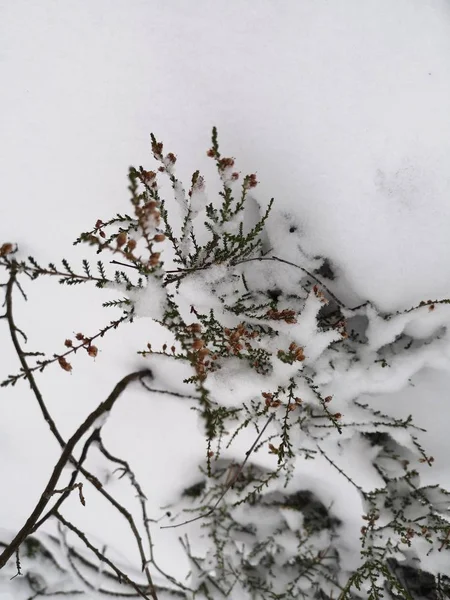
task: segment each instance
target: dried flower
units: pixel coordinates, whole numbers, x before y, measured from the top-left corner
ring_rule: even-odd
[[[150,266],[155,266],[159,263],[160,255],[161,257],[160,253],[152,253],[149,261]]]
[[[11,243],[4,243],[0,248],[0,257],[6,256],[8,254],[12,253],[14,250],[14,245]]]
[[[244,182],[244,189],[246,190],[257,186],[258,182],[256,178],[256,174],[250,174],[245,177]]]
[[[126,232],[122,231],[123,232],[120,232],[116,239],[117,247],[119,248],[123,246],[126,242],[127,240],[127,236]]]
[[[72,367],[70,363],[69,364],[65,358],[65,357],[62,356],[58,358],[58,362],[62,369],[68,372],[72,371]]]
[[[155,138],[153,138],[152,143],[152,151],[156,158],[157,158],[161,157],[163,149],[163,143],[161,142],[157,142]]]
[[[233,167],[235,162],[233,158],[224,158],[226,157],[222,158],[218,161],[218,166],[219,170],[224,171],[225,169]]]
[[[142,177],[144,181],[153,181],[156,177],[156,173],[153,171],[142,171]]]
[[[98,349],[96,346],[92,345],[90,345],[87,349],[88,355],[95,358],[96,357],[98,353]]]

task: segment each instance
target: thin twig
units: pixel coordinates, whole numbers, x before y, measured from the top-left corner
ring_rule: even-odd
[[[232,264],[236,265],[256,261],[260,262],[265,261],[274,261],[282,263],[296,268],[301,270],[327,291],[327,292],[341,308],[346,308],[345,304],[340,300],[337,297],[318,277],[305,268],[297,264],[281,258],[274,256],[271,257],[263,256],[261,257],[257,257],[240,260]]]
[[[141,507],[142,519],[146,533],[147,540],[150,554],[150,560],[147,562],[152,564],[155,569],[170,582],[184,590],[192,592],[194,591],[182,584],[162,570],[155,561],[153,547],[153,543],[149,526],[150,519],[148,516],[146,503],[147,499],[135,475],[127,461],[113,455],[106,449],[99,433],[98,438],[98,446],[101,453],[110,461],[121,465],[121,469],[124,473],[119,477],[121,478],[125,475],[127,475],[132,485],[136,489],[138,499]]]
[[[90,542],[87,538],[85,534],[70,522],[65,519],[58,511],[54,514],[58,520],[80,538],[83,542],[97,557],[101,561],[106,563],[118,576],[120,581],[122,580],[129,584],[143,599],[150,600],[146,593],[142,591],[141,587],[132,580]],[[149,591],[151,597],[157,600],[156,592],[153,587]]]
[[[16,552],[16,565],[17,571],[15,575],[10,578],[12,580],[16,578],[17,576],[22,575],[20,559],[19,553],[19,549],[17,547]]]
[[[122,263],[122,262],[116,260],[112,260],[111,259],[110,264],[114,264],[129,268],[131,268],[139,270],[139,268],[137,265],[131,264]]]
[[[181,393],[158,389],[149,387],[141,377],[140,381],[144,388],[149,391],[155,393],[169,395],[180,398],[183,398],[195,400],[199,400],[199,398],[200,397],[187,394],[183,394]]]
[[[145,371],[139,371],[128,375],[121,380],[115,387],[107,399],[100,403],[97,408],[93,411],[89,415],[64,446],[61,456],[55,466],[47,484],[43,492],[34,509],[21,529],[9,545],[0,556],[0,569],[2,568],[17,549],[30,533],[38,519],[47,505],[64,468],[69,460],[76,445],[86,432],[94,425],[98,418],[110,411],[121,394],[129,384],[145,374]]]
[[[38,521],[36,523],[31,532],[32,533],[36,532],[48,518],[50,518],[59,508],[68,496],[70,494],[70,490],[76,485],[76,478],[81,469],[87,456],[88,450],[91,444],[98,439],[98,429],[95,428],[84,444],[80,457],[73,472],[72,473],[70,481],[60,497],[50,510]]]
[[[161,526],[161,529],[176,528],[196,521],[201,519],[206,518],[212,514],[218,506],[230,488],[232,488],[242,472],[250,456],[267,428],[274,417],[276,413],[272,413],[261,430],[250,448],[245,454],[245,458],[230,478],[226,485],[224,490],[216,502],[206,513],[178,524],[165,526]]]

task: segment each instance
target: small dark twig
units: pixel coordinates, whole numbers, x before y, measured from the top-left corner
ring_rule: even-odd
[[[144,388],[149,391],[153,393],[164,394],[174,396],[174,397],[190,399],[195,400],[199,400],[199,397],[187,394],[183,394],[181,393],[158,389],[149,387],[143,379],[141,377],[140,381]]]
[[[83,542],[97,557],[101,561],[107,564],[118,576],[120,583],[122,580],[127,583],[143,598],[149,600],[148,596],[142,589],[143,586],[140,586],[132,580],[120,569],[111,561],[87,539],[86,535],[70,522],[65,519],[58,511],[54,514],[58,520],[80,538]],[[154,600],[157,600],[157,596],[153,586],[151,586],[149,593]]]
[[[89,448],[93,442],[98,440],[99,433],[99,429],[94,429],[91,435],[89,436],[84,445],[78,462],[74,461],[76,466],[72,473],[70,481],[60,497],[50,510],[38,521],[36,523],[31,533],[33,533],[38,530],[41,525],[58,510],[70,493],[70,489],[74,487],[79,471],[83,472],[84,470],[82,466],[86,459]],[[95,486],[101,493],[100,484]],[[85,476],[89,472],[84,472]],[[91,483],[94,483],[91,478]]]
[[[254,450],[276,413],[272,413],[261,430],[250,448],[245,454],[245,459],[233,473],[226,484],[224,490],[216,502],[207,512],[192,519],[190,519],[178,524],[165,526],[161,526],[161,529],[176,528],[210,516],[216,509],[230,488],[232,488],[242,472],[250,456]]]
[[[346,308],[344,303],[340,300],[337,297],[318,277],[305,268],[297,264],[281,258],[274,256],[271,257],[264,256],[260,257],[255,257],[241,260],[234,263],[236,265],[256,261],[260,262],[265,261],[274,261],[291,266],[301,270],[315,281],[322,287],[323,287],[333,300],[342,308]]]
[[[79,490],[79,498],[82,505],[85,506],[86,502],[83,493],[83,484],[80,482],[68,486],[60,490],[54,489],[51,495],[69,493],[74,490],[77,489]]]
[[[22,575],[20,559],[19,553],[19,549],[16,549],[16,564],[17,572],[14,576],[10,578],[12,580],[16,578],[17,576]]]
[[[112,260],[111,259],[110,264],[114,264],[125,267],[139,270],[139,268],[137,265],[133,264],[127,264],[116,260]]]
[[[122,472],[121,478],[126,475],[129,479],[136,492],[141,507],[142,519],[146,534],[148,546],[149,546],[150,558],[142,568],[144,569],[148,564],[152,564],[155,569],[165,578],[185,591],[192,591],[165,572],[159,567],[155,560],[153,548],[153,543],[149,526],[150,519],[148,516],[146,503],[147,499],[135,475],[127,461],[111,454],[105,447],[99,431],[98,442],[98,446],[100,451],[107,459],[122,466],[119,468]],[[142,378],[140,383],[143,383]]]

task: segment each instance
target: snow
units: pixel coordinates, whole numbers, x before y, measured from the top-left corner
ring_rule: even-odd
[[[162,279],[157,276],[152,275],[147,278],[144,291],[138,290],[132,290],[123,292],[133,301],[136,316],[140,318],[149,318],[158,321],[162,320],[167,304],[167,293],[163,285]]]
[[[276,255],[312,272],[328,257],[337,279],[325,283],[349,307],[369,299],[372,304],[356,312],[368,320],[367,349],[349,370],[346,356],[334,371],[328,366],[329,346],[341,336],[335,331],[320,332],[314,320],[321,301],[311,293],[297,325],[280,325],[280,347],[287,348],[287,338],[305,348],[305,365],[319,369],[323,394],[333,393],[333,408],[350,420],[356,413],[350,402],[362,394],[383,411],[403,416],[412,413],[417,424],[429,430],[420,437],[435,458],[435,467],[421,472],[422,481],[450,486],[447,464],[450,306],[443,304],[385,318],[383,312],[402,311],[425,300],[450,297],[450,269],[446,250],[450,231],[450,123],[450,7],[444,0],[369,0],[258,2],[230,0],[223,6],[208,2],[129,3],[124,0],[65,2],[19,0],[2,6],[1,33],[5,49],[0,66],[3,88],[0,113],[4,159],[0,167],[1,208],[1,241],[18,241],[22,256],[79,258],[83,255],[70,242],[97,220],[126,210],[126,166],[151,163],[149,131],[177,154],[177,176],[187,186],[192,172],[199,168],[209,195],[214,193],[213,161],[205,157],[212,125],[217,125],[224,155],[233,155],[241,173],[257,173],[259,183],[246,218],[249,229],[273,196],[276,202],[263,242]],[[152,518],[185,487],[185,480],[197,480],[196,464],[205,459],[201,425],[188,401],[137,391],[137,384],[117,403],[103,430],[112,453],[126,456],[151,494]],[[162,318],[167,290],[152,276],[141,294],[131,294],[139,320],[102,340],[96,361],[76,355],[73,375],[49,370],[39,379],[66,439],[120,378],[138,365],[154,367],[157,388],[192,394],[181,382],[190,375],[184,365],[176,364],[168,371],[155,356],[145,362],[134,354],[149,342],[156,346],[168,340],[150,320]],[[12,531],[22,526],[60,451],[23,383],[19,389],[2,389],[1,447],[0,479],[9,484],[2,510]],[[73,330],[94,331],[109,318],[100,305],[111,292],[56,290],[38,281],[27,307],[18,303],[17,311],[35,349],[54,352]],[[333,505],[333,510],[346,525],[348,541],[359,538],[361,498],[321,457],[301,463],[302,485]],[[289,378],[291,366],[277,362],[271,378],[251,377],[237,360],[212,378],[216,399],[229,407]],[[67,511],[106,544],[135,559],[135,548],[125,525],[117,523],[91,490],[85,510],[71,497]],[[283,263],[254,263],[240,266],[248,281],[300,295],[301,270]],[[227,267],[216,266],[181,282],[180,293],[188,305],[221,308],[210,288],[221,285]],[[375,449],[345,436],[338,463],[365,487],[374,481],[363,469]],[[154,528],[163,563],[184,574],[188,563],[176,540],[176,532]],[[416,341],[409,354],[390,357],[388,368],[372,363],[375,353],[404,333]],[[7,336],[2,344],[3,376],[18,370]],[[207,196],[201,186],[192,193],[189,206],[200,222]],[[342,552],[347,566],[356,565],[351,542]],[[172,197],[186,210],[186,197],[179,183]],[[124,485],[109,483],[123,499],[130,496]],[[244,437],[233,452],[245,451],[252,436]],[[8,600],[10,588],[2,580],[0,598]],[[101,460],[96,454],[95,469],[106,480]],[[254,459],[269,466],[259,453]]]

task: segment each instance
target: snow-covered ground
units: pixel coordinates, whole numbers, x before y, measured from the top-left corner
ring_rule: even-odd
[[[295,262],[319,255],[328,257],[340,276],[332,289],[351,306],[368,298],[382,311],[402,310],[422,300],[450,297],[450,264],[447,251],[450,227],[450,5],[444,0],[289,0],[229,0],[225,3],[145,0],[0,1],[0,127],[1,135],[0,188],[0,242],[17,241],[21,252],[48,261],[60,256],[80,261],[85,252],[70,243],[97,220],[128,210],[127,169],[129,164],[150,166],[150,131],[178,156],[178,175],[187,182],[198,167],[212,188],[215,177],[206,156],[212,125],[217,125],[224,154],[235,156],[240,170],[258,174],[257,199],[263,206],[275,196],[275,218],[269,232],[279,256]],[[160,508],[198,477],[194,465],[205,455],[202,429],[189,403],[132,388],[117,405],[105,429],[105,440],[114,454],[126,456],[147,491],[154,519],[165,514]],[[0,459],[0,527],[12,532],[20,528],[37,499],[60,452],[25,383],[1,390]],[[118,330],[100,343],[98,358],[77,357],[72,375],[54,367],[39,379],[54,417],[66,439],[122,376],[149,363],[135,354],[151,340],[161,339],[161,331],[145,319]],[[117,313],[108,313],[100,303],[116,296],[108,291],[62,288],[49,281],[27,284],[28,304],[17,299],[18,318],[35,351],[58,352],[74,332],[93,333]],[[415,386],[377,398],[381,410],[400,415],[411,414],[429,432],[420,439],[436,460],[429,480],[450,488],[447,423],[450,416],[447,398],[450,376],[430,366],[412,379]],[[128,559],[136,559],[134,544],[125,523],[120,523],[92,492],[84,509],[71,497],[65,510],[90,532]],[[176,531],[153,529],[160,563],[182,573],[186,567]],[[19,368],[3,322],[1,380]],[[182,385],[173,372],[159,374],[154,386],[182,391]],[[297,229],[294,239],[286,235],[284,214]],[[99,459],[97,477],[107,478]],[[16,583],[2,583],[5,592]]]

